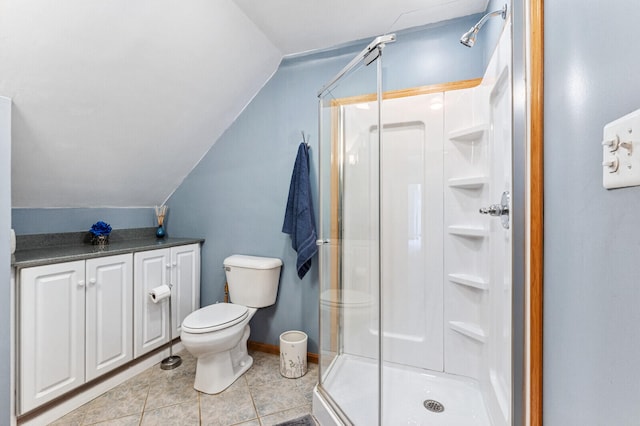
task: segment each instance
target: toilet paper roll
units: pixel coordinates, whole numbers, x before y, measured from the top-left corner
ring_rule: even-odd
[[[171,290],[169,286],[165,285],[161,285],[152,289],[149,294],[149,295],[151,299],[154,303],[158,303],[160,301],[170,297],[171,293]]]
[[[16,249],[16,238],[14,229],[11,229],[10,232],[10,250],[11,254],[14,254]]]

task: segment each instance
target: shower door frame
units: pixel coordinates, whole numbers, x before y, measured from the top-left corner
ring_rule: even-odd
[[[340,116],[343,106],[333,98],[330,105],[331,111],[331,153],[330,194],[341,194],[337,197],[331,197],[330,212],[329,240],[324,240],[323,228],[324,224],[323,208],[319,210],[319,218],[321,233],[317,245],[322,246],[329,243],[331,248],[329,255],[331,265],[329,280],[331,284],[331,289],[338,288],[341,281],[342,254],[342,237],[341,225],[337,219],[341,216],[342,172],[341,166],[342,162],[332,160],[340,158],[340,144],[333,142],[341,139],[339,134],[340,128],[334,123],[341,123]],[[387,34],[376,38],[364,49],[331,80],[318,91],[319,149],[320,163],[323,161],[323,144],[322,140],[323,114],[323,96],[334,88],[341,79],[364,64],[368,66],[375,62],[376,66],[376,95],[364,95],[373,100],[377,100],[378,146],[378,152],[382,145],[381,111],[382,105],[382,54],[384,46],[388,43],[395,42],[396,38],[395,34]],[[339,330],[340,314],[336,307],[331,307],[331,322],[330,347],[332,351],[339,351],[342,344],[340,340],[342,334]],[[322,366],[319,370],[320,375],[317,389],[343,423],[351,424],[349,418],[323,387],[322,379],[323,371]],[[377,408],[378,424],[382,416],[382,373],[383,369],[382,356],[382,341],[379,339],[377,349],[378,371]],[[322,182],[319,186],[319,199],[323,200],[324,190]],[[322,275],[323,263],[321,259],[320,273],[321,291],[323,279]],[[383,323],[380,319],[378,326],[378,335],[382,336],[381,328]],[[378,317],[382,319],[381,305],[378,300]],[[322,365],[322,350],[324,345],[320,341],[320,364]],[[378,277],[380,274],[380,254],[378,250]],[[320,164],[320,175],[324,167]],[[341,167],[333,172],[336,165]],[[378,176],[378,185],[380,185],[380,176]],[[379,277],[378,286],[382,282]],[[320,316],[322,316],[322,308],[320,308]]]

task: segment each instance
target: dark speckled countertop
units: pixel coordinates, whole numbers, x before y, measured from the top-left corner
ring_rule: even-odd
[[[12,267],[21,268],[100,257],[130,253],[196,243],[204,243],[204,238],[182,238],[168,237],[161,239],[155,238],[155,228],[143,228],[132,230],[113,230],[110,239],[110,243],[105,246],[91,245],[87,232],[56,234],[45,234],[17,236],[16,251],[12,257]]]

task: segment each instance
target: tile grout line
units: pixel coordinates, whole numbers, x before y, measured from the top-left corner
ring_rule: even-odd
[[[262,426],[262,421],[261,421],[253,395],[251,391],[251,387],[249,386],[249,382],[245,374],[243,377],[245,381],[245,385],[247,386],[247,390],[251,399],[255,414],[256,414],[256,419],[257,419],[260,426]]]
[[[142,406],[142,410],[140,414],[139,424],[137,425],[142,426],[142,422],[143,420],[146,407],[148,400],[150,390],[151,386],[151,378],[147,376],[147,386],[146,395]],[[147,375],[149,376],[153,374],[153,372],[152,372]],[[152,367],[151,368],[155,367],[155,365]]]
[[[197,395],[198,407],[198,417],[199,425],[202,425],[203,421],[202,416],[201,395],[201,393],[200,391],[196,391]]]

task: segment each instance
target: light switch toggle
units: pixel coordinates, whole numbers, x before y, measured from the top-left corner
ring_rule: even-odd
[[[619,138],[617,135],[612,139],[610,139],[602,141],[602,145],[609,148],[610,152],[614,152],[618,150],[620,143]]]
[[[630,141],[624,141],[619,144],[620,147],[625,149],[628,151],[627,154],[628,155],[632,155],[633,151],[633,143]]]
[[[619,165],[619,161],[617,157],[613,157],[606,160],[602,162],[602,167],[607,167],[610,173],[615,173],[618,169]]]

